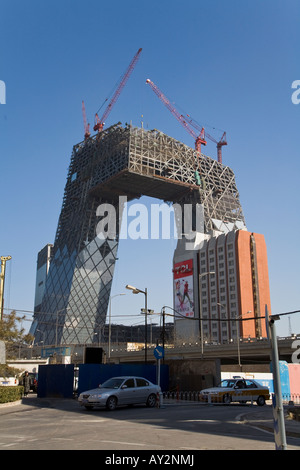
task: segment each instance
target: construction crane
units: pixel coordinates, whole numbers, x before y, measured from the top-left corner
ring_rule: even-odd
[[[219,142],[213,137],[205,131],[204,127],[200,126],[191,119],[189,115],[184,116],[184,115],[179,113],[176,109],[170,102],[156,85],[148,78],[146,81],[159,98],[171,112],[175,117],[183,126],[195,140],[195,148],[200,156],[201,150],[201,145],[207,145],[206,137],[213,141],[213,142],[217,143],[217,147],[218,161],[222,164],[222,146],[227,144],[226,139],[226,135],[225,131],[222,137]],[[196,129],[198,133],[195,132],[195,128]]]
[[[208,139],[217,144],[217,158],[219,163],[222,163],[222,147],[227,144],[226,136],[226,132],[222,132],[224,133],[219,141],[217,140],[206,131],[205,130],[205,135]],[[202,128],[188,115],[186,115],[187,120],[191,126],[193,126],[196,130],[200,130]]]
[[[158,97],[163,103],[190,134],[194,138],[195,142],[195,148],[197,152],[201,153],[201,145],[206,145],[207,143],[205,139],[205,131],[203,127],[198,136],[187,121],[182,114],[180,114],[156,85],[148,78],[145,83],[149,84],[152,89]]]
[[[2,256],[0,257],[1,263],[0,282],[0,317],[1,321],[3,320],[3,316],[4,298],[4,290],[5,274],[6,262],[11,259],[11,256]]]
[[[85,108],[84,101],[82,101],[82,110],[84,125],[84,139],[86,140],[90,137],[90,133],[89,128],[90,124],[88,122],[87,124],[86,113]]]
[[[128,80],[138,60],[142,50],[141,47],[137,52],[133,58],[124,74],[121,78],[119,83],[112,97],[101,118],[100,119],[97,112],[95,116],[95,120],[94,131],[101,132],[105,124],[105,121],[110,113],[121,92]]]

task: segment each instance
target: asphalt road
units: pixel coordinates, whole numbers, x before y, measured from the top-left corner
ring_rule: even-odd
[[[243,423],[242,416],[267,410],[267,406],[262,407],[233,404],[229,406],[212,406],[189,402],[185,404],[165,403],[163,407],[153,409],[142,406],[120,408],[112,412],[105,410],[88,411],[78,405],[77,400],[57,400],[37,399],[34,395],[23,400],[23,404],[0,409],[0,450],[86,450],[129,451],[140,451],[162,451],[171,450],[192,452],[199,450],[275,450],[273,434]],[[299,439],[289,438],[288,443],[288,450],[300,450]]]

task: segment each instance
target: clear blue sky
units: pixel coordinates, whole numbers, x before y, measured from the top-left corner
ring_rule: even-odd
[[[6,83],[6,104],[0,104],[1,209],[0,252],[13,257],[7,266],[6,291],[6,307],[33,311],[37,252],[46,244],[54,242],[72,146],[83,139],[81,100],[85,101],[89,121],[93,124],[94,115],[128,65],[138,48],[144,48],[140,60],[107,121],[107,126],[119,121],[139,126],[142,118],[145,127],[159,129],[193,147],[193,140],[157,98],[145,82],[149,77],[180,107],[204,125],[227,131],[228,146],[223,149],[223,162],[234,170],[248,230],[264,234],[267,243],[272,309],[273,314],[300,309],[299,282],[299,172],[300,168],[299,137],[300,106],[291,103],[292,81],[299,80],[300,0],[185,0],[132,0],[111,2],[100,0],[36,0],[20,1],[2,0],[0,4],[0,79]],[[149,307],[159,312],[163,305],[172,305],[172,281],[171,264],[175,241],[128,241],[119,246],[119,262],[113,284],[112,295],[124,292],[124,285],[129,283],[149,290]],[[127,296],[113,299],[113,313],[138,314],[144,302],[143,295],[133,296],[128,290]],[[289,327],[287,318],[277,325],[279,335],[288,334]],[[300,314],[291,317],[292,331],[300,333]],[[215,144],[205,147],[206,154],[216,156]],[[132,322],[143,322],[143,318],[135,317]]]

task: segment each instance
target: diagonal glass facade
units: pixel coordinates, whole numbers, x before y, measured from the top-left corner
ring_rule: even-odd
[[[51,249],[49,269],[40,268],[37,285],[41,285],[37,291],[34,319],[30,332],[35,337],[35,344],[62,345],[98,343],[102,341],[117,253],[122,212],[124,203],[145,195],[181,204],[191,204],[195,208],[198,203],[203,206],[205,234],[228,223],[244,226],[244,219],[232,170],[216,161],[201,154],[159,131],[134,128],[128,125],[123,128],[119,123],[74,146],[71,158],[54,245]],[[96,229],[99,222],[97,208],[105,203],[113,207],[116,225],[109,238],[97,237]],[[195,180],[195,162],[200,166],[199,179]]]
[[[69,254],[66,246],[61,250],[57,250],[53,259],[46,282],[44,297],[40,309],[35,315],[35,340],[48,345],[71,344],[86,344],[99,342],[103,334],[113,275],[118,245],[117,241],[109,240],[101,240],[96,237],[78,253],[74,252]]]
[[[104,131],[101,135],[74,146],[65,189],[62,207],[57,229],[55,242],[52,251],[49,271],[45,280],[42,300],[35,309],[34,320],[31,327],[30,333],[35,335],[35,344],[54,345],[99,343],[103,335],[118,246],[118,224],[114,239],[102,239],[96,236],[97,219],[96,210],[99,204],[107,202],[107,198],[99,191],[93,192],[101,180],[108,177],[104,170],[107,166],[110,154],[117,144],[121,161],[126,164],[126,151],[123,146],[118,145],[119,140],[123,137],[123,142],[128,142],[123,135],[125,130],[116,126],[113,141],[109,131]],[[118,196],[110,197],[109,202],[115,204],[117,214],[119,209]]]

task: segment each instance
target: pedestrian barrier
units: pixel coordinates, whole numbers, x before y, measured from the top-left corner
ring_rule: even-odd
[[[163,398],[167,399],[193,401],[198,401],[200,400],[199,395],[199,391],[181,391],[175,390],[177,391],[172,390],[174,391],[168,391],[163,393]]]
[[[300,394],[282,394],[282,399],[284,404],[290,404],[291,402],[296,405],[300,405]]]
[[[180,391],[176,389],[176,390],[167,391],[162,393],[163,399],[187,401],[202,401],[200,398],[200,391]],[[292,403],[296,405],[300,405],[300,394],[282,394],[282,399],[284,404],[290,404]],[[213,402],[215,404],[220,403],[224,403],[223,397],[214,397]],[[210,394],[208,394],[208,399],[207,403],[212,403]]]

